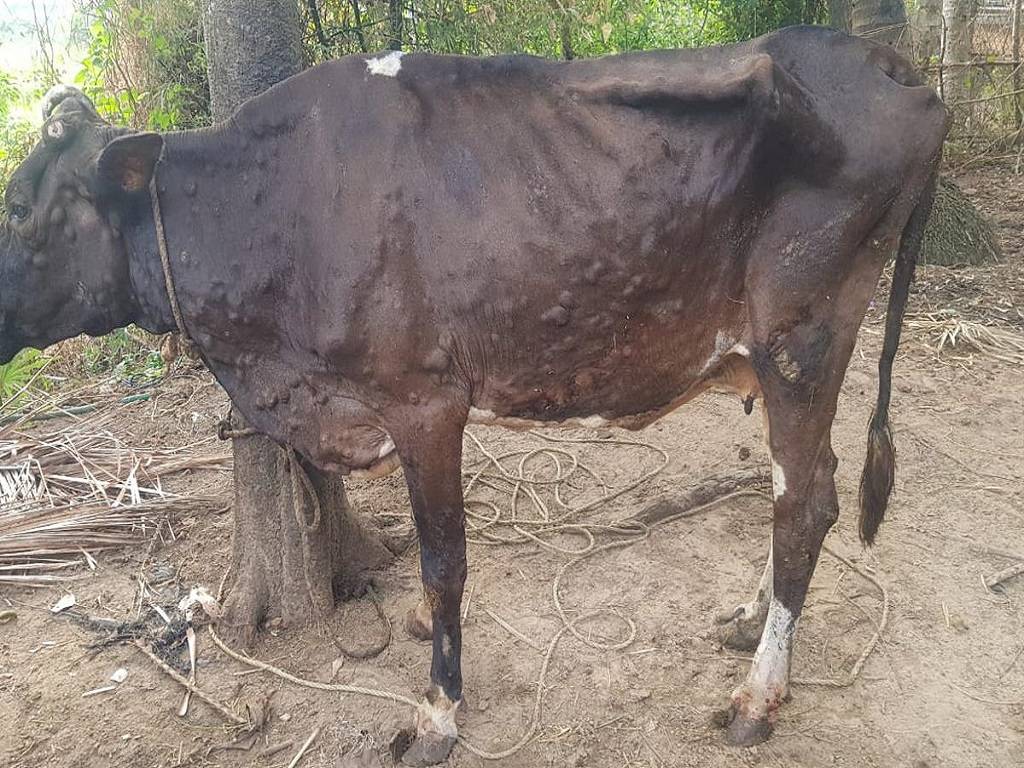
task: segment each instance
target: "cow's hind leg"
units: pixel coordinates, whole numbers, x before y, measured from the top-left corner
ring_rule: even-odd
[[[460,607],[466,575],[466,551],[461,476],[462,420],[440,417],[427,424],[392,432],[402,461],[419,536],[424,603],[429,608],[432,639],[431,681],[424,700],[416,711],[414,741],[401,759],[405,765],[422,766],[435,764],[447,758],[457,738],[456,713],[462,699]]]
[[[769,545],[766,563],[756,590],[751,600],[717,616],[716,636],[723,645],[740,651],[752,651],[757,647],[763,632],[773,594],[773,566],[772,547]]]
[[[837,462],[829,439],[838,393],[853,340],[832,338],[833,323],[808,320],[806,324],[773,336],[754,355],[768,411],[774,509],[772,545],[772,593],[768,603],[765,626],[746,680],[732,695],[732,717],[728,727],[728,740],[733,744],[750,745],[764,740],[770,733],[777,709],[788,695],[790,661],[796,627],[825,535],[838,517],[838,505],[833,476]]]

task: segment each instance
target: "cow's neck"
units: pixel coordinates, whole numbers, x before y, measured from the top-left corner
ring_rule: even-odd
[[[176,326],[163,276],[156,235],[153,211],[150,203],[139,203],[139,211],[133,223],[124,230],[124,240],[129,266],[129,273],[138,310],[135,324],[152,333],[163,333],[176,330]]]
[[[139,309],[136,324],[153,334],[179,330],[171,305],[169,290],[176,290],[183,268],[182,264],[174,264],[174,252],[169,253],[171,281],[170,289],[163,269],[155,222],[156,212],[147,193],[144,203],[140,201],[135,223],[126,229],[124,236],[133,290]],[[198,194],[190,193],[188,186],[179,181],[212,162],[224,163],[226,153],[234,149],[224,129],[214,128],[164,134],[164,155],[156,170],[156,184],[159,191],[161,219],[168,238],[172,238],[171,227],[180,228],[191,212],[204,211],[204,202]],[[186,318],[186,331],[190,324]]]

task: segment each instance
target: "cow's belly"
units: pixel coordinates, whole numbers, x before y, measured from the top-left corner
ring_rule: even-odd
[[[500,426],[514,429],[545,428],[576,428],[595,429],[605,427],[615,427],[634,430],[642,429],[703,393],[712,390],[734,393],[746,402],[761,395],[760,385],[750,362],[749,346],[740,342],[725,344],[720,334],[714,351],[694,373],[678,377],[672,394],[666,399],[663,386],[653,392],[641,386],[627,386],[621,381],[614,389],[627,392],[627,398],[618,397],[614,402],[598,387],[591,391],[578,392],[576,401],[547,417],[531,404],[522,409],[490,398],[486,391],[475,400],[469,412],[469,423]],[[630,371],[622,371],[622,377],[628,376]],[[603,402],[610,404],[602,408]]]

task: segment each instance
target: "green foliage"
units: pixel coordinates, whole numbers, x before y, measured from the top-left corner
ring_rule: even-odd
[[[729,41],[748,39],[787,26],[802,24],[823,23],[827,18],[827,5],[825,0],[720,0],[720,16]]]
[[[826,14],[825,0],[490,0],[398,0],[403,11],[401,30],[394,29],[388,3],[377,0],[319,0],[303,3],[308,23],[307,43],[312,58],[321,59],[351,53],[384,49],[397,37],[405,49],[477,55],[514,52],[551,56],[592,56],[630,50],[687,47],[746,39],[789,24],[820,22]]]
[[[25,394],[25,390],[37,373],[49,363],[50,359],[35,349],[25,349],[6,365],[0,365],[0,405],[4,406],[6,411],[16,409]]]
[[[159,378],[165,374],[165,365],[160,353],[149,344],[135,336],[128,329],[119,329],[105,336],[87,343],[84,347],[82,357],[84,373],[90,376],[110,376],[119,381],[132,384],[136,384]]]
[[[87,49],[75,82],[93,100],[101,114],[118,124],[164,131],[202,126],[208,122],[209,102],[199,0],[81,0],[80,34]]]
[[[25,100],[13,77],[8,73],[0,71],[0,216],[6,216],[3,200],[2,190],[6,188],[7,181],[14,170],[27,154],[35,140],[35,133],[29,122],[16,114],[16,108],[20,107]]]

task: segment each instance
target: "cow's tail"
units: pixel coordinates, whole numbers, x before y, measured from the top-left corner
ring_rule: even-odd
[[[927,222],[931,211],[938,177],[936,169],[931,176],[903,231],[895,263],[885,325],[884,343],[879,362],[879,390],[876,404],[869,423],[866,457],[860,483],[859,499],[860,503],[859,531],[861,540],[868,545],[872,544],[883,519],[895,479],[895,453],[889,421],[888,412],[890,402],[892,365],[899,346],[902,324],[909,291]]]

